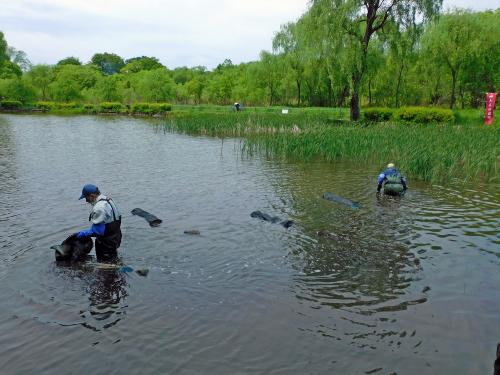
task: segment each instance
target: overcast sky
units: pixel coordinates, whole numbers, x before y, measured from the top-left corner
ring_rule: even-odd
[[[309,0],[105,0],[0,0],[0,31],[4,32],[8,44],[27,53],[31,62],[53,64],[65,57],[74,56],[86,63],[96,52],[113,52],[125,58],[144,55],[157,57],[168,67],[204,65],[211,69],[228,57],[235,63],[257,60],[261,49],[270,50],[273,36],[281,24],[298,19],[307,8]],[[444,0],[444,7],[467,7],[477,10],[500,8],[500,0]]]

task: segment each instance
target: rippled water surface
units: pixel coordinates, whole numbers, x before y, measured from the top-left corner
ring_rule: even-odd
[[[240,141],[165,133],[157,122],[124,118],[29,116],[0,115],[0,367],[3,373],[48,373],[297,374],[491,374],[496,345],[500,340],[500,186],[450,182],[445,187],[410,181],[410,192],[402,199],[376,198],[375,180],[381,166],[346,163],[280,161],[242,154]],[[57,265],[50,246],[60,243],[67,235],[87,227],[89,207],[77,199],[84,183],[94,182],[115,200],[124,214],[122,227],[124,238],[119,251],[124,264],[151,270],[147,276],[94,268],[93,264]],[[288,229],[249,216],[255,209],[296,223]],[[135,206],[151,212],[164,220],[160,227],[150,228],[144,220],[129,213]],[[361,203],[359,210],[321,199],[327,190]],[[199,237],[182,233],[188,229],[200,230]]]

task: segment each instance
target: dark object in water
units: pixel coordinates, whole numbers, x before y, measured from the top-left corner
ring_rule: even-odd
[[[149,269],[137,269],[135,272],[139,275],[145,277],[148,275],[149,271]]]
[[[493,375],[500,375],[500,343],[497,344],[496,353],[496,359],[494,362],[494,371]]]
[[[294,222],[291,220],[283,220],[283,222],[280,218],[276,217],[271,217],[270,215],[263,213],[260,211],[255,211],[250,214],[251,217],[256,218],[273,223],[278,223],[283,226],[283,227],[288,228],[293,225]]]
[[[151,227],[154,227],[159,226],[162,222],[162,220],[155,216],[139,208],[135,208],[130,212],[134,215],[136,215],[142,217],[148,222]]]
[[[77,262],[85,260],[92,249],[93,245],[92,238],[88,237],[77,238],[76,234],[73,234],[66,239],[59,245],[55,245],[50,248],[55,250],[55,257],[56,261],[66,261]]]
[[[200,235],[200,231],[195,229],[191,230],[186,230],[185,229],[184,234],[196,235]]]
[[[325,192],[327,193],[324,193],[323,197],[325,200],[332,201],[344,204],[345,205],[354,209],[359,209],[360,207],[359,203],[351,201],[351,200],[329,192]]]

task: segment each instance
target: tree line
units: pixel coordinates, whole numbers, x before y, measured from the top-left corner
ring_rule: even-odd
[[[125,59],[113,53],[96,53],[87,64],[74,57],[65,58],[54,65],[32,65],[24,52],[8,46],[0,31],[0,99],[17,100],[26,103],[37,101],[86,102],[118,101],[124,103],[169,101],[174,103],[197,104],[207,103],[225,105],[238,101],[246,105],[269,105],[350,107],[352,120],[359,119],[360,106],[400,107],[404,105],[445,106],[452,108],[478,107],[482,105],[485,92],[496,92],[500,82],[500,10],[477,12],[458,9],[444,13],[440,12],[441,0],[312,0],[308,9],[297,21],[285,24],[274,34],[272,51],[262,51],[258,61],[234,64],[228,58],[211,71],[202,66],[168,69],[155,57],[142,56]]]

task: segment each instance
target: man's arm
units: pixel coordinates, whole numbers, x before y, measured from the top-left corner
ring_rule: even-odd
[[[378,179],[377,184],[378,182],[377,188],[377,192],[381,192],[380,191],[382,187],[383,182],[385,178],[386,177],[384,173],[381,173],[378,177]]]
[[[104,221],[105,217],[105,213],[103,209],[95,208],[91,216],[92,225],[89,229],[78,232],[77,237],[79,238],[98,235],[103,235],[105,230],[105,226]]]
[[[89,229],[81,231],[77,233],[77,238],[99,235],[103,235],[105,230],[105,226],[104,222],[99,224],[92,224],[92,225]]]

